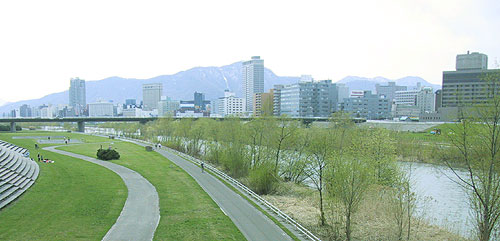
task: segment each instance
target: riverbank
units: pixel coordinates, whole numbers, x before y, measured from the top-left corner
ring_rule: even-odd
[[[319,220],[318,196],[317,191],[308,187],[290,183],[282,183],[273,195],[264,195],[263,197],[271,203],[318,235],[324,240],[331,240],[332,229],[328,226],[320,227]],[[374,187],[368,191],[364,200],[354,218],[354,229],[353,234],[354,240],[395,240],[395,222],[391,215],[388,197],[379,187]],[[467,239],[438,226],[431,225],[421,218],[413,217],[412,221],[411,240],[467,240]],[[327,218],[332,219],[332,214],[326,212]]]

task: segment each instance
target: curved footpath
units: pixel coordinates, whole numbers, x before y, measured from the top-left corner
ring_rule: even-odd
[[[156,151],[167,158],[185,171],[194,178],[197,182],[209,195],[217,204],[226,215],[230,217],[233,222],[243,234],[247,240],[256,241],[263,241],[267,240],[271,241],[288,240],[292,240],[286,233],[271,220],[238,194],[229,188],[223,183],[215,177],[206,172],[202,173],[200,168],[194,164],[180,157],[165,149],[157,150]],[[142,146],[146,146],[145,144],[130,140],[120,139],[122,140],[134,143]]]
[[[103,161],[77,154],[60,150],[55,150],[59,146],[44,147],[43,149],[60,154],[69,156],[91,162],[107,168],[116,173],[122,178],[128,189],[128,196],[119,217],[116,222],[107,233],[102,240],[152,240],[160,219],[159,204],[159,198],[156,190],[154,186],[137,172],[117,164],[111,162]]]

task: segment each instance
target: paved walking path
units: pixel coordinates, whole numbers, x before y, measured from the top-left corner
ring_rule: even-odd
[[[217,204],[226,215],[230,217],[233,222],[248,240],[254,241],[267,241],[292,240],[286,233],[271,220],[238,194],[229,188],[218,179],[206,172],[202,173],[200,167],[174,154],[166,149],[155,150],[164,156],[190,174]],[[129,140],[124,140],[143,146],[146,144]]]
[[[154,186],[142,176],[136,172],[120,165],[115,164],[111,162],[103,161],[77,154],[60,150],[56,150],[57,146],[43,148],[46,150],[76,158],[91,162],[105,167],[116,173],[122,178],[128,189],[128,196],[121,213],[116,222],[111,228],[102,240],[152,240],[160,218],[159,205],[159,200],[158,195]]]

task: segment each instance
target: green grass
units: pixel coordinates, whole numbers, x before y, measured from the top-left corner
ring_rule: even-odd
[[[445,123],[432,128],[430,128],[422,132],[399,132],[393,131],[394,138],[399,141],[413,141],[415,140],[424,142],[429,143],[448,143],[449,141],[448,137],[445,135],[451,131],[451,128],[454,124]],[[441,135],[434,135],[429,133],[436,128],[441,129]]]
[[[52,164],[39,163],[40,169],[40,175],[33,186],[13,203],[0,210],[0,240],[100,240],[107,232],[115,222],[121,211],[127,196],[127,189],[120,177],[112,171],[92,163],[42,150],[34,150],[35,139],[12,139],[12,136],[27,135],[31,136],[60,135],[64,133],[36,132],[19,132],[17,133],[0,133],[0,139],[30,149],[31,155],[35,160],[38,152],[44,156],[56,162]],[[91,142],[96,141],[108,141],[104,138],[90,137],[84,136],[85,141]],[[63,134],[72,138],[82,137],[68,132]],[[43,147],[49,145],[39,145]]]
[[[196,182],[193,178],[180,168],[161,155],[155,152],[146,152],[144,147],[131,143],[115,140],[113,146],[121,155],[121,159],[113,162],[135,170],[151,182],[155,187],[159,195],[160,203],[160,212],[161,218],[154,237],[155,240],[244,240],[245,238],[229,218],[224,214],[213,200],[203,190]],[[84,144],[82,145],[66,146],[58,148],[60,149],[92,157],[95,157],[99,144]]]

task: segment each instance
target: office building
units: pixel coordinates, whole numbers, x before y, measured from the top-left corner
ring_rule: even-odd
[[[243,62],[242,67],[242,73],[243,95],[243,99],[245,103],[244,111],[250,113],[253,111],[253,100],[254,94],[259,93],[264,93],[264,60],[259,58],[261,56],[252,56],[251,60]]]
[[[167,97],[166,98],[161,100],[158,104],[158,116],[162,117],[165,116],[174,116],[176,110],[180,109],[180,101],[176,100],[171,100],[171,98]]]
[[[281,115],[285,114],[291,117],[329,117],[333,113],[337,111],[338,99],[338,92],[336,84],[332,84],[331,80],[321,80],[323,81],[301,82],[285,86],[281,91],[281,102],[280,109]]]
[[[202,110],[206,110],[205,95],[204,93],[194,92],[194,105],[195,109]]]
[[[391,117],[391,109],[392,101],[387,98],[383,95],[374,94],[370,91],[364,91],[364,97],[354,97],[345,99],[344,106],[344,111],[351,114],[353,117],[357,117],[369,119],[386,119]]]
[[[394,100],[396,91],[405,91],[407,90],[407,86],[399,86],[394,82],[388,82],[387,85],[384,85],[376,84],[376,92],[378,95],[382,95],[386,96],[387,99],[391,101]]]
[[[19,113],[20,117],[32,117],[32,110],[29,105],[25,104],[24,104],[19,107]]]
[[[260,116],[272,116],[273,114],[273,96],[272,89],[270,93],[258,93],[254,94],[253,103],[254,108],[253,112],[253,116],[259,117]]]
[[[417,103],[417,96],[420,91],[421,90],[405,90],[403,91],[396,91],[394,94],[394,98],[393,100],[396,105],[416,105]]]
[[[114,113],[114,110],[113,103],[105,102],[98,102],[94,103],[90,103],[89,106],[89,116],[92,117],[112,117]]]
[[[281,91],[284,87],[284,85],[274,85],[274,87],[271,91],[273,95],[273,115],[276,116],[280,116],[281,114]]]
[[[211,116],[213,113],[213,116],[218,116],[222,117],[230,115],[242,115],[244,112],[244,102],[243,98],[236,97],[235,94],[226,89],[224,93],[224,97],[221,97],[216,100],[212,101],[211,104],[212,105]]]
[[[349,91],[349,87],[342,83],[336,83],[338,94],[338,100],[337,98],[338,103],[344,103],[344,99],[349,98],[350,93]]]
[[[456,69],[457,71],[468,70],[487,70],[488,62],[488,58],[486,54],[484,54],[476,52],[470,53],[468,50],[467,54],[458,54],[456,57]]]
[[[162,94],[163,90],[163,86],[162,83],[153,83],[149,84],[144,84],[142,85],[143,93],[143,110],[147,111],[151,111],[158,108],[158,103],[161,99]]]
[[[432,87],[424,87],[418,92],[417,96],[417,100],[416,103],[418,108],[421,113],[425,113],[425,112],[429,113],[434,111],[435,107],[435,95],[433,90]]]
[[[443,76],[442,93],[441,104],[442,108],[454,108],[472,106],[472,105],[486,102],[491,96],[488,80],[486,80],[486,76],[490,74],[500,74],[500,69],[495,69],[491,70],[487,69],[487,56],[484,54],[474,52],[457,56],[456,71],[444,71]]]
[[[87,103],[86,102],[86,89],[85,80],[77,78],[72,78],[70,79],[69,100],[69,106],[70,106],[74,109],[75,113],[75,115],[80,116],[84,114],[86,107]]]

